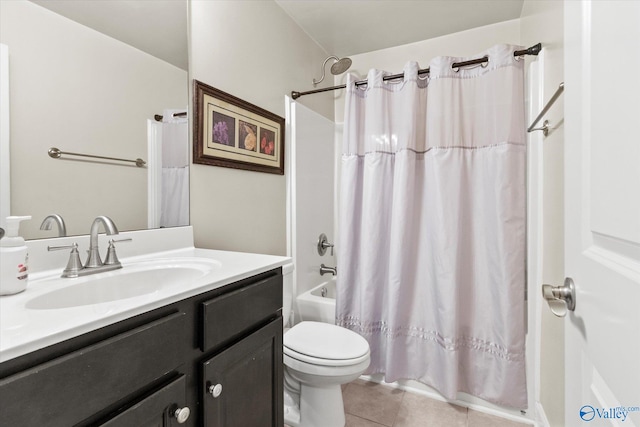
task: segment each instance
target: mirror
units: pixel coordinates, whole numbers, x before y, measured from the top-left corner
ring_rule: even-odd
[[[112,0],[108,1],[44,0],[0,1],[0,43],[8,46],[9,58],[10,169],[11,215],[32,215],[32,220],[21,223],[21,235],[28,239],[55,237],[59,234],[55,225],[50,231],[40,230],[40,223],[50,214],[60,215],[65,221],[68,235],[88,234],[93,218],[100,215],[110,216],[121,231],[188,224],[188,127],[185,115],[173,118],[173,113],[186,113],[188,101],[187,40],[187,1]],[[140,158],[146,161],[145,167],[138,167],[133,163],[114,160],[63,155],[57,160],[47,154],[51,147],[67,152],[133,160]],[[164,116],[163,124],[154,120],[155,115]]]

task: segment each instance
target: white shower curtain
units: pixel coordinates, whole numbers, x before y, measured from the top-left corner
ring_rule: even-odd
[[[162,140],[162,167],[161,204],[160,227],[184,226],[189,224],[189,165],[188,142],[188,120],[186,116],[178,116],[174,117],[174,113],[184,112],[185,110],[179,110],[165,109],[163,113]]]
[[[452,70],[451,64],[473,58],[442,57],[431,60],[429,80],[418,77],[418,63],[407,63],[403,81],[383,82],[386,71],[370,70],[366,88],[355,87],[353,75],[348,77],[339,212],[337,323],[363,335],[370,343],[372,361],[367,373],[384,373],[387,382],[410,378],[432,386],[451,400],[461,391],[499,404],[517,408],[527,408],[525,377],[525,151],[523,76],[523,62],[513,58],[514,46],[498,45],[479,55],[490,57],[487,65]]]

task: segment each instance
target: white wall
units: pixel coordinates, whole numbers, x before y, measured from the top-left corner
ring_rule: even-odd
[[[10,204],[10,145],[9,82],[8,47],[4,44],[0,44],[0,226],[6,227],[5,218],[11,215]]]
[[[34,220],[23,223],[21,230],[26,238],[51,237],[56,233],[39,231],[39,224],[46,215],[54,212],[63,215],[70,234],[88,234],[91,219],[99,215],[110,215],[121,230],[147,228],[146,169],[108,164],[49,159],[47,152],[51,146],[66,151],[126,158],[145,158],[147,151],[146,120],[168,108],[187,106],[187,75],[185,71],[89,28],[74,22],[26,0],[0,1],[0,41],[9,47],[11,110],[11,206],[13,215],[32,215]]]
[[[292,216],[292,254],[295,264],[295,296],[305,292],[319,284],[332,278],[331,274],[320,276],[319,269],[321,264],[331,267],[336,267],[336,260],[330,249],[323,256],[319,255],[317,248],[318,238],[321,233],[325,233],[330,243],[335,244],[334,221],[334,169],[335,165],[334,134],[334,123],[328,119],[299,104],[292,105],[293,127],[292,143],[291,190],[293,211]]]
[[[563,97],[560,98],[545,117],[550,121],[552,129],[542,143],[541,164],[536,166],[542,175],[542,201],[541,260],[542,283],[561,285],[564,280],[564,250],[563,205],[564,201],[563,172],[564,154]],[[538,42],[542,43],[544,51],[543,78],[543,98],[546,103],[564,79],[564,71],[563,2],[555,1],[525,0],[521,17],[521,42],[528,46]],[[541,326],[540,335],[540,402],[550,426],[562,426],[564,421],[564,320],[553,315],[545,304],[540,309]],[[530,285],[530,298],[539,295],[541,283]]]
[[[190,4],[190,77],[196,79],[281,116],[285,113],[284,95],[294,90],[301,91],[312,87],[312,82],[327,54],[302,31],[286,13],[273,1],[221,1],[193,0]],[[194,229],[196,245],[200,247],[284,255],[286,251],[286,182],[284,176],[193,164],[191,171],[191,223]],[[300,101],[326,117],[333,117],[333,104],[330,96],[308,96]]]

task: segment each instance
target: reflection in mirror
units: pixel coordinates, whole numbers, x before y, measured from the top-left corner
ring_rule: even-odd
[[[154,2],[134,0],[129,1],[89,2],[57,0],[43,2],[48,8],[27,0],[0,1],[0,43],[8,46],[10,95],[11,215],[32,215],[34,219],[21,225],[21,233],[26,239],[56,237],[59,230],[40,230],[40,224],[48,215],[57,214],[64,219],[68,235],[87,234],[93,218],[103,214],[112,218],[121,231],[188,224],[188,142],[187,117],[173,113],[185,113],[188,102],[188,79],[186,67],[186,1]],[[130,35],[146,36],[150,32],[142,25],[161,15],[161,11],[147,11],[147,20],[131,14],[143,7],[174,7],[179,4],[181,13],[169,13],[180,22],[176,25],[169,23],[162,34],[155,39],[156,44],[172,45],[176,38],[170,35],[176,28],[181,27],[182,58],[170,59],[152,56],[148,45],[131,46]],[[87,10],[74,17],[67,9],[56,10],[76,20],[70,19],[51,10],[54,6],[102,8],[92,11],[130,36],[108,35],[75,21],[87,15]],[[46,154],[51,147],[70,152],[126,159],[142,158],[148,163],[142,169],[132,163],[67,156],[55,160]],[[108,15],[110,6],[130,8],[125,16]],[[161,123],[153,119],[155,115],[163,116]]]

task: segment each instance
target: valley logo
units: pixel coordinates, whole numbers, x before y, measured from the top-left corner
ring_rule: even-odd
[[[640,412],[640,407],[626,407],[622,406],[609,408],[595,408],[590,405],[585,405],[580,408],[579,414],[581,419],[586,422],[592,421],[596,418],[601,419],[615,419],[624,422],[627,418],[630,412]]]

